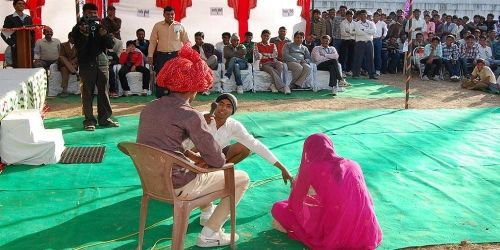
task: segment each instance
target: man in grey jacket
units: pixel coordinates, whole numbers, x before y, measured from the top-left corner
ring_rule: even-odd
[[[293,42],[286,44],[283,49],[283,61],[287,64],[288,68],[292,73],[292,80],[290,86],[292,88],[305,88],[304,84],[306,79],[311,72],[311,68],[309,64],[311,57],[309,50],[302,43],[304,39],[304,33],[299,31],[294,34]]]
[[[244,58],[247,52],[246,47],[242,44],[240,44],[240,40],[238,35],[235,32],[230,39],[230,44],[224,47],[223,55],[226,60],[226,72],[221,80],[223,84],[229,81],[229,80],[234,72],[236,86],[237,84],[237,94],[243,94],[243,82],[242,82],[240,70],[246,70],[248,67],[248,63]]]

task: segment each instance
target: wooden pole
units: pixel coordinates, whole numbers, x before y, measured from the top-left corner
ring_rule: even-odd
[[[409,11],[410,15],[408,20],[409,24],[409,31],[407,43],[408,43],[408,49],[405,54],[404,72],[405,78],[405,109],[408,109],[409,107],[410,84],[411,78],[411,68],[412,64],[411,63],[412,43],[412,37],[413,27],[412,23],[413,15],[413,0],[408,0],[410,1],[409,6],[410,4]]]

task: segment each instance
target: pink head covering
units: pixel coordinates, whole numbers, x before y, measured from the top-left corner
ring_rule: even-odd
[[[193,49],[191,47],[190,43],[186,43],[179,51],[178,56],[168,61],[165,64],[158,74],[157,81],[158,86],[166,88],[171,91],[176,92],[204,92],[211,88],[213,80],[212,72],[204,60],[202,60],[200,54]]]
[[[287,229],[291,238],[299,240],[312,249],[375,249],[380,243],[382,239],[382,233],[375,214],[372,200],[365,183],[361,169],[356,162],[338,156],[335,152],[333,144],[329,137],[324,134],[313,134],[307,138],[304,144],[303,154],[298,176],[294,184],[289,200],[276,203],[273,207],[272,213],[276,220]],[[311,188],[317,194],[311,195],[307,194]]]

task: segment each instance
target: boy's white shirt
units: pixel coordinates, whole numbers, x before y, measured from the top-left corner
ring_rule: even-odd
[[[231,140],[234,140],[240,143],[249,149],[253,152],[259,155],[273,165],[278,161],[275,155],[263,144],[258,140],[253,137],[240,122],[230,117],[229,117],[224,124],[218,130],[215,121],[213,120],[208,124],[210,133],[214,136],[215,141],[218,143],[221,148],[225,148],[227,146],[231,144]],[[190,149],[194,147],[194,144],[188,139],[183,142],[183,144],[185,149]]]

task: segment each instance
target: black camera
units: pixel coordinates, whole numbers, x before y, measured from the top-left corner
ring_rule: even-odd
[[[78,25],[82,26],[87,27],[87,31],[93,34],[98,30],[99,26],[99,18],[95,16],[83,16],[80,21],[80,24]]]

